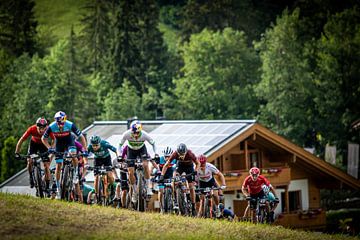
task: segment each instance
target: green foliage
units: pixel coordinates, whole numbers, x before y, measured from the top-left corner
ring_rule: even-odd
[[[257,110],[256,99],[252,99],[252,85],[258,81],[256,75],[259,62],[255,54],[251,49],[247,47],[246,40],[244,33],[232,30],[230,27],[221,32],[220,31],[214,32],[206,30],[192,36],[189,43],[185,44],[182,49],[182,55],[185,64],[182,70],[184,76],[174,81],[176,84],[175,93],[182,108],[177,110],[183,114],[180,118],[203,119],[247,118],[254,117]]]
[[[263,100],[263,104],[260,109],[260,120],[271,129],[293,140],[299,144],[303,144],[305,139],[303,137],[304,133],[310,128],[314,126],[313,117],[312,113],[314,108],[313,96],[314,88],[311,69],[307,60],[307,45],[301,40],[299,30],[300,25],[299,18],[300,9],[296,9],[292,14],[285,10],[282,16],[277,19],[276,25],[272,28],[267,30],[261,41],[256,46],[257,50],[260,51],[260,57],[262,61],[262,74],[261,81],[256,88],[256,93],[259,98]]]
[[[25,164],[21,161],[15,160],[14,151],[17,141],[16,137],[11,136],[7,138],[6,138],[4,142],[3,148],[1,150],[1,167],[0,182],[2,182],[16,173],[20,170],[24,168]]]
[[[21,55],[25,52],[29,53],[31,55],[35,53],[36,49],[36,44],[35,40],[36,30],[37,23],[34,17],[34,13],[33,11],[35,3],[31,0],[21,0],[17,1],[7,0],[2,0],[0,3],[0,27],[1,31],[0,38],[0,49],[6,50],[9,55],[17,57]]]
[[[129,81],[125,80],[121,88],[115,89],[110,91],[104,101],[104,111],[102,115],[102,119],[107,120],[111,120],[126,119],[132,116],[140,116],[139,111],[141,108],[141,100],[138,96],[137,91],[135,87],[131,85]]]
[[[360,233],[360,229],[358,224],[360,220],[360,209],[339,209],[341,210],[336,210],[328,211],[326,214],[326,220],[327,222],[326,231],[330,233],[340,233],[338,232],[352,234],[356,233],[358,234]]]
[[[337,144],[342,149],[346,149],[347,141],[359,142],[359,134],[349,131],[352,122],[360,118],[360,61],[358,57],[360,54],[360,10],[357,6],[332,16],[324,27],[324,32],[318,43],[317,61],[318,71],[314,80],[317,90],[315,101],[324,123],[321,128],[329,142]]]

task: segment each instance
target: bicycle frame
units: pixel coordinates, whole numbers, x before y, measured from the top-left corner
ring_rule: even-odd
[[[111,171],[112,171],[113,168],[110,166],[105,166],[107,167],[101,166],[97,166],[92,168],[90,167],[89,166],[88,170],[92,170],[94,171],[94,175],[98,175],[99,176],[98,178],[96,199],[98,205],[108,206],[108,199],[106,199],[106,195],[107,187],[105,190],[105,177],[107,177],[107,173]]]
[[[175,190],[177,201],[179,205],[179,214],[187,216],[190,216],[192,212],[192,203],[190,199],[190,197],[186,196],[189,194],[189,190],[188,183],[186,177],[191,176],[193,176],[193,173],[186,175],[183,173],[182,175],[178,175],[173,178],[173,179],[175,186]]]
[[[43,153],[41,154],[33,154],[22,156],[22,158],[26,159],[30,158],[32,167],[31,172],[32,170],[32,176],[35,188],[36,188],[37,195],[41,198],[44,198],[45,185],[43,179],[44,171],[45,170],[41,169],[41,162],[43,162],[44,157],[48,155],[48,153]]]
[[[201,216],[205,218],[214,218],[215,216],[214,206],[213,201],[214,194],[213,191],[221,189],[222,188],[214,187],[211,188],[209,187],[205,188],[199,188],[195,190],[197,192],[204,196],[204,198],[202,202],[202,212]]]

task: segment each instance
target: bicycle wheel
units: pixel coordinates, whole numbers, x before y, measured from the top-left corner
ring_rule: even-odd
[[[63,170],[63,173],[61,181],[61,199],[64,200],[69,198],[69,180],[70,170],[69,166],[66,165]]]
[[[138,176],[138,186],[137,184],[138,189],[138,193],[137,208],[138,211],[143,212],[145,211],[145,206],[146,196],[144,192],[145,186],[144,188],[144,184],[141,174],[139,178]]]
[[[164,212],[167,213],[171,213],[173,208],[172,203],[172,192],[171,188],[165,188],[163,200],[163,204]]]
[[[103,206],[107,206],[107,200],[106,202],[105,192],[104,183],[102,179],[101,178],[99,182],[98,193],[98,202],[99,200],[98,204]]]
[[[211,218],[211,214],[210,211],[211,211],[210,207],[210,203],[209,199],[205,197],[204,201],[203,216],[205,218]]]
[[[37,167],[34,167],[34,170],[33,175],[36,189],[40,198],[44,198],[44,191],[42,178],[41,173],[39,167],[35,166]]]
[[[187,213],[187,206],[186,206],[187,204],[185,196],[183,192],[182,193],[182,189],[178,188],[176,190],[177,200],[179,207],[179,211],[181,215],[186,215]]]

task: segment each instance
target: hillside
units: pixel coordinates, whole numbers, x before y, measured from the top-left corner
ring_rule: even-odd
[[[233,223],[225,221],[220,221],[196,219],[177,216],[161,215],[157,213],[142,213],[120,209],[106,208],[95,206],[89,206],[44,199],[39,199],[28,196],[16,195],[0,193],[0,236],[4,239],[13,239],[17,238],[28,239],[50,238],[55,239],[165,239],[250,239],[258,240],[267,239],[297,239],[302,240],[307,239],[316,239],[320,240],[329,239],[356,239],[338,235],[330,235],[291,230],[280,227],[259,225],[255,225],[248,223]]]

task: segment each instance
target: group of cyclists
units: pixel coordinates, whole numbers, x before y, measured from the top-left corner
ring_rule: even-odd
[[[54,120],[51,124],[43,117],[37,119],[36,124],[29,127],[17,143],[15,151],[15,159],[23,159],[20,153],[22,143],[31,136],[27,156],[27,165],[30,187],[34,188],[34,182],[32,174],[32,162],[30,158],[31,154],[46,154],[43,159],[45,188],[45,192],[50,196],[50,183],[51,179],[50,168],[50,163],[54,158],[56,163],[54,183],[56,198],[60,199],[61,186],[60,182],[62,167],[64,159],[64,153],[68,153],[72,156],[72,164],[74,171],[73,181],[80,202],[90,203],[95,196],[97,196],[99,175],[95,172],[94,188],[84,183],[88,165],[88,157],[91,153],[94,158],[94,167],[108,167],[104,183],[106,190],[110,185],[114,191],[114,199],[121,202],[125,207],[126,193],[130,194],[132,202],[136,202],[138,191],[136,183],[137,179],[135,173],[135,159],[141,159],[144,172],[144,177],[148,196],[153,195],[153,180],[152,176],[156,176],[159,191],[158,199],[162,210],[164,181],[171,179],[178,175],[185,174],[192,208],[191,211],[193,216],[202,216],[204,195],[201,195],[197,205],[197,197],[195,189],[212,189],[213,204],[216,218],[224,217],[232,220],[236,217],[233,212],[225,208],[219,197],[226,188],[225,177],[215,166],[207,161],[207,157],[203,154],[196,156],[184,143],[180,143],[174,151],[169,145],[164,149],[161,156],[157,154],[155,142],[147,132],[142,129],[142,123],[138,120],[134,120],[130,125],[128,130],[124,132],[118,148],[113,146],[98,135],[91,136],[89,145],[81,130],[77,128],[75,124],[68,120],[65,112],[59,111],[54,115]],[[264,176],[260,175],[260,171],[256,166],[249,170],[250,175],[245,180],[242,186],[243,194],[250,199],[258,199],[269,198],[267,206],[271,218],[277,205],[278,199],[274,188]],[[245,217],[249,210],[253,212],[254,222],[256,214],[256,202],[249,200],[249,205],[244,214]],[[120,177],[114,167],[126,160],[126,171],[120,171]],[[146,148],[145,141],[151,145],[155,154],[155,158],[150,158]],[[179,207],[174,196],[174,209]],[[116,158],[112,160],[110,151],[114,152]],[[105,190],[105,197],[109,197],[109,192]],[[219,181],[214,177],[218,176]]]

